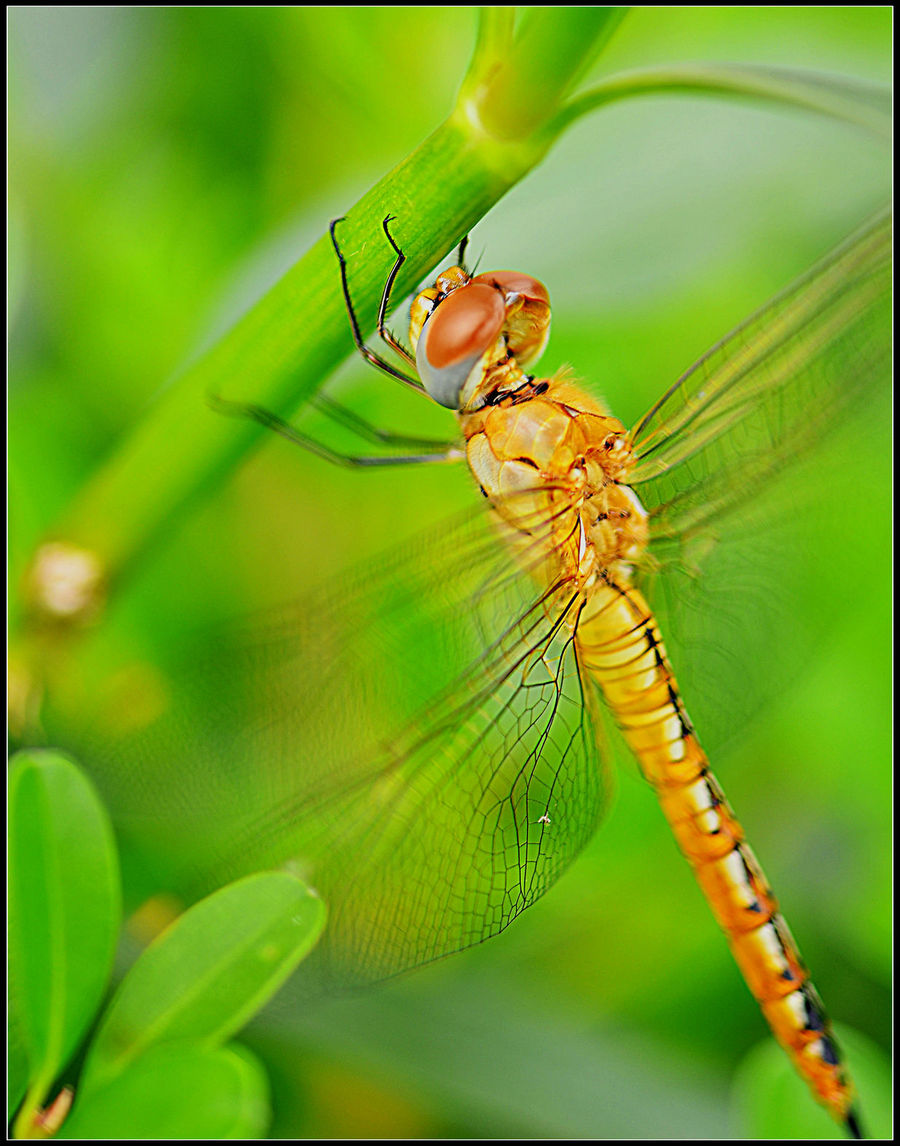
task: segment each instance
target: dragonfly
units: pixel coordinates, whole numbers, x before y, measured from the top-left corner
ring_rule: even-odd
[[[453,462],[467,465],[479,494],[476,507],[427,537],[428,565],[404,550],[288,607],[255,617],[191,672],[201,684],[128,741],[131,769],[117,800],[145,810],[141,761],[153,759],[157,819],[200,833],[217,873],[288,863],[311,881],[329,904],[329,927],[308,971],[327,989],[384,980],[499,934],[556,881],[595,833],[609,802],[611,737],[624,739],[655,795],[767,1023],[814,1095],[854,1137],[862,1134],[852,1081],[825,1009],[764,874],[712,770],[679,681],[691,678],[669,659],[665,622],[678,627],[707,562],[737,543],[758,551],[771,522],[753,516],[758,492],[791,474],[829,435],[839,438],[843,417],[884,379],[889,359],[890,214],[884,210],[705,354],[629,429],[565,369],[547,378],[532,372],[549,338],[551,311],[548,289],[526,273],[469,271],[464,252],[411,302],[408,347],[387,328],[391,291],[405,257],[386,218],[382,230],[396,257],[381,298],[376,328],[397,362],[367,346],[355,312],[337,219],[330,231],[354,344],[367,363],[456,414],[460,435],[449,442],[386,434],[328,398],[318,402],[323,413],[389,453],[343,455],[262,408],[216,398],[218,411],[255,420],[328,461],[355,467]],[[217,776],[217,828],[201,817],[212,775]],[[682,590],[666,596],[678,573]]]

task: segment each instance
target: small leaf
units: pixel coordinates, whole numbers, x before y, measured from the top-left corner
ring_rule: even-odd
[[[7,1073],[7,1098],[8,1118],[12,1117],[21,1102],[27,1088],[29,1072],[29,1063],[20,1013],[20,1001],[19,992],[10,984],[9,995],[7,1049],[8,1060]]]
[[[771,1039],[755,1046],[744,1059],[735,1080],[734,1099],[738,1117],[736,1131],[744,1138],[765,1140],[792,1139],[846,1139],[846,1133],[812,1097],[808,1089],[781,1048]],[[881,1050],[857,1031],[835,1024],[836,1036],[858,1092],[856,1107],[866,1137],[889,1138],[891,1130],[891,1083],[890,1066]]]
[[[108,1084],[84,1096],[76,1096],[76,1106],[57,1138],[104,1139],[250,1139],[263,1137],[271,1116],[267,1079],[260,1063],[242,1047],[211,1048],[191,1041],[154,1046]]]
[[[151,1047],[176,1040],[196,1039],[211,1047],[222,1043],[250,1019],[273,994],[317,941],[325,920],[325,907],[298,879],[284,872],[263,872],[232,883],[190,908],[147,948],[122,983],[104,1016],[87,1061],[81,1084],[83,1094],[108,1083]]]
[[[117,854],[108,818],[91,784],[72,761],[55,752],[31,750],[19,753],[12,761],[9,783],[9,828],[10,996],[36,1102],[71,1055],[93,1019],[108,981],[120,924],[121,906]]]

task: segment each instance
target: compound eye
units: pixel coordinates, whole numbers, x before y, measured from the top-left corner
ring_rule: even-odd
[[[416,348],[416,362],[419,375],[428,394],[441,405],[456,410],[463,387],[480,358],[495,342],[503,329],[506,313],[503,295],[493,286],[479,282],[471,282],[455,290],[442,300],[424,323]]]
[[[506,329],[510,353],[515,357],[520,366],[527,367],[539,358],[549,337],[550,321],[550,303],[548,289],[538,280],[521,272],[507,271],[497,271],[483,274],[473,280],[473,285],[483,283],[493,286],[498,294],[502,294],[507,312]]]
[[[485,273],[474,278],[473,283],[484,283],[497,287],[507,295],[517,295],[530,302],[538,302],[550,305],[549,293],[544,285],[538,280],[524,273],[511,271],[498,271]]]

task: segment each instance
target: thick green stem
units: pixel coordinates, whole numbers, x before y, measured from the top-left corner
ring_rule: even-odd
[[[46,1134],[42,1133],[38,1125],[38,1120],[53,1077],[53,1070],[49,1071],[45,1068],[41,1073],[31,1084],[13,1123],[11,1136],[15,1139],[25,1139],[46,1138]]]
[[[287,416],[306,400],[353,347],[335,257],[327,234],[207,353],[174,381],[125,443],[83,489],[52,537],[95,553],[108,576],[117,577],[179,509],[218,481],[261,431],[247,420],[220,417],[209,409],[207,395],[261,405]],[[449,120],[348,212],[339,236],[349,263],[354,301],[364,326],[371,329],[384,280],[394,258],[380,227],[387,214],[395,215],[394,235],[408,257],[394,291],[398,300],[543,154],[525,145],[506,146],[475,135],[471,125]]]
[[[115,582],[174,515],[221,479],[260,433],[260,428],[247,420],[219,417],[207,406],[208,395],[264,406],[287,417],[302,404],[352,348],[335,256],[326,233],[312,249],[209,351],[174,380],[140,425],[76,498],[47,540],[62,543],[64,551],[91,555],[109,581]],[[364,327],[371,329],[384,280],[393,258],[380,227],[386,214],[397,217],[392,231],[407,257],[393,296],[399,299],[545,154],[552,137],[527,130],[532,117],[526,113],[516,136],[488,131],[474,99],[461,98],[455,113],[349,211],[339,237],[350,266],[353,299]],[[573,83],[619,16],[611,9],[544,9],[524,25],[523,40],[507,57],[524,66],[542,54],[553,57],[541,74],[552,90],[542,99],[542,119],[558,109],[556,97]],[[495,53],[508,44],[511,25],[505,13],[487,14],[464,88],[496,73]],[[515,98],[529,99],[533,89],[506,73],[500,86],[508,109]],[[544,39],[535,39],[539,23]],[[40,585],[32,594],[40,602]]]
[[[576,7],[554,8],[539,7],[526,9],[511,49],[479,89],[469,93],[485,129],[499,138],[523,138],[536,135],[555,114],[563,99],[570,93],[618,27],[629,9],[618,7]]]
[[[512,45],[515,20],[515,6],[486,6],[479,9],[479,20],[478,33],[472,59],[462,86],[462,92],[467,95],[485,81],[505,59]]]

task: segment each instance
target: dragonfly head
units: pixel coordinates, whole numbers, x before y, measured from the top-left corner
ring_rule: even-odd
[[[505,271],[487,273],[472,277],[461,267],[451,267],[440,275],[433,286],[421,291],[412,303],[410,324],[410,340],[416,355],[417,370],[427,392],[439,404],[455,410],[463,408],[477,388],[486,370],[498,362],[513,358],[521,367],[535,361],[542,351],[549,335],[550,315],[549,296],[544,286],[536,280],[520,273]]]

